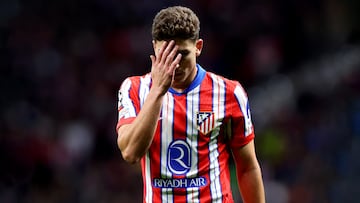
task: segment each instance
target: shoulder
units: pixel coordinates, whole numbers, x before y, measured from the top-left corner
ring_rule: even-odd
[[[148,73],[144,75],[131,76],[127,77],[122,83],[120,87],[120,89],[126,88],[126,87],[130,88],[131,87],[139,87],[141,85],[147,85],[147,86],[151,84],[151,77],[150,73]]]
[[[207,77],[211,79],[212,80],[214,84],[221,84],[221,83],[226,86],[226,89],[231,92],[234,92],[236,88],[237,89],[239,88],[243,91],[244,89],[240,82],[236,80],[230,79],[219,74],[208,71],[206,73]]]
[[[125,79],[123,83],[127,81],[128,82],[139,82],[145,80],[151,80],[151,75],[150,73],[146,73],[148,74],[140,75],[130,76]]]

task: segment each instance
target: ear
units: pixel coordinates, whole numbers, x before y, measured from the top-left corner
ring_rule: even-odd
[[[198,39],[196,42],[195,47],[196,45],[196,52],[195,52],[197,57],[200,56],[203,46],[203,40],[202,39]]]

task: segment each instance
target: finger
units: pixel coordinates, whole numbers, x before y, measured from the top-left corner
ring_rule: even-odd
[[[178,50],[178,45],[175,45],[169,54],[166,58],[165,64],[168,65],[169,65],[175,60],[175,56]]]
[[[180,66],[179,64],[181,60],[182,56],[180,53],[179,53],[171,64],[169,70],[170,73],[174,73],[175,70]]]
[[[167,46],[168,42],[166,40],[162,45],[158,50],[159,51],[155,51],[156,58],[160,61],[164,51]]]
[[[166,47],[166,48],[163,52],[161,56],[161,60],[160,58],[161,63],[162,63],[164,64],[167,59],[168,56],[171,51],[172,50],[175,43],[174,40],[171,40]]]

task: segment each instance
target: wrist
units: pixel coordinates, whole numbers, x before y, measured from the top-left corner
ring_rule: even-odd
[[[150,90],[149,95],[151,95],[156,98],[160,98],[159,99],[163,97],[166,93],[167,91],[162,90],[164,89],[153,87],[151,87]]]

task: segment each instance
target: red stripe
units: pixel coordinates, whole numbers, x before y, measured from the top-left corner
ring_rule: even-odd
[[[205,187],[200,188],[200,202],[207,202],[210,200],[211,196],[210,190],[209,165],[210,167],[209,158],[209,146],[208,144],[210,140],[208,135],[205,135],[200,132],[198,134],[198,160],[199,160],[198,164],[199,176],[205,177],[207,182],[207,186]],[[208,76],[208,74],[204,79],[204,80],[200,88],[200,93],[199,97],[200,101],[199,111],[212,111],[212,91],[207,91],[212,88],[212,83]]]
[[[218,136],[218,149],[219,155],[218,159],[219,163],[219,167],[222,174],[220,178],[220,183],[223,196],[223,198],[227,196],[229,201],[229,202],[233,202],[232,197],[231,185],[228,183],[232,182],[230,181],[229,162],[229,155],[226,143],[225,144],[224,136]],[[219,77],[218,88],[217,96],[218,96],[217,100],[218,106],[218,110],[221,111],[222,108],[226,111],[220,113],[222,113],[228,114],[223,116],[229,116],[229,113],[233,113],[231,111],[227,109],[228,107],[226,100],[223,104],[219,101],[221,101],[221,96],[224,96],[220,93],[226,94],[227,93],[222,91],[226,91],[229,89],[221,89],[225,87],[221,87],[220,83],[222,79],[222,78]],[[218,135],[223,135],[222,133]],[[224,105],[225,106],[220,106],[220,105]],[[217,112],[218,115],[220,112]]]
[[[145,169],[146,171],[145,164],[145,158],[142,158],[140,162],[142,171],[143,189],[143,202],[146,202],[146,191],[148,188],[147,189],[145,182],[146,184]]]
[[[133,78],[132,83],[129,91],[129,95],[132,101],[136,101],[133,104],[135,108],[136,113],[138,114],[140,110],[140,101],[138,93],[139,92],[140,84],[140,77],[134,77],[134,80]]]
[[[199,177],[205,177],[208,185],[200,188],[200,202],[206,202],[211,200],[209,173],[209,150],[210,134],[205,135],[198,131],[198,161]],[[221,175],[220,179],[221,189],[221,193],[231,199],[230,178],[230,174],[228,168],[228,159],[230,155],[227,150],[228,143],[224,140],[225,136],[223,136],[224,129],[220,129],[220,134],[218,138],[218,149],[220,156],[218,157]],[[185,95],[173,95],[177,98],[174,104],[175,113],[174,111],[174,123],[176,123],[178,127],[174,129],[174,139],[186,139],[186,99]],[[160,156],[161,152],[160,139],[160,126],[161,122],[160,121],[157,130],[156,135],[150,149],[150,156],[151,174],[152,178],[156,177],[160,177],[160,171],[161,163]],[[212,81],[208,74],[199,88],[201,88],[199,98],[201,103],[199,107],[200,112],[213,112],[213,104]],[[230,144],[235,144],[234,147],[237,147],[236,142],[242,144],[252,139],[254,135],[244,137],[241,133],[243,127],[241,127],[241,122],[237,123],[233,123],[233,134],[238,136],[233,137]],[[226,114],[223,123],[227,122],[230,116],[240,116],[241,112],[237,105],[233,103],[230,104],[226,103]],[[233,100],[234,98],[233,92],[236,84],[230,81],[225,80],[227,89],[226,96],[226,100]],[[185,189],[176,189],[176,193],[180,195],[174,195],[174,202],[186,202],[186,193]],[[153,188],[153,197],[152,202],[162,202],[161,197],[161,189],[157,188]],[[205,124],[212,129],[215,125],[215,119],[212,114],[207,120],[203,122],[203,128]],[[145,159],[141,161],[143,169],[143,175],[145,175]],[[146,189],[145,178],[144,178],[144,193]],[[184,176],[177,176],[174,178],[184,178]],[[136,90],[131,90],[131,92],[136,92]],[[173,136],[171,135],[161,135],[164,136]],[[215,99],[219,101],[220,97]],[[134,100],[138,102],[138,98]],[[196,119],[196,115],[194,115],[194,119]],[[162,167],[166,166],[164,163]],[[212,121],[210,126],[210,121]]]
[[[152,182],[154,177],[155,178],[161,177],[161,159],[160,161],[161,156],[159,156],[161,153],[161,145],[160,147],[161,141],[160,143],[161,120],[159,120],[158,123],[153,142],[149,151],[150,153],[154,153],[155,154],[150,154],[151,170],[150,168],[151,174],[151,180]],[[153,202],[161,202],[161,190],[162,189],[153,187]]]

